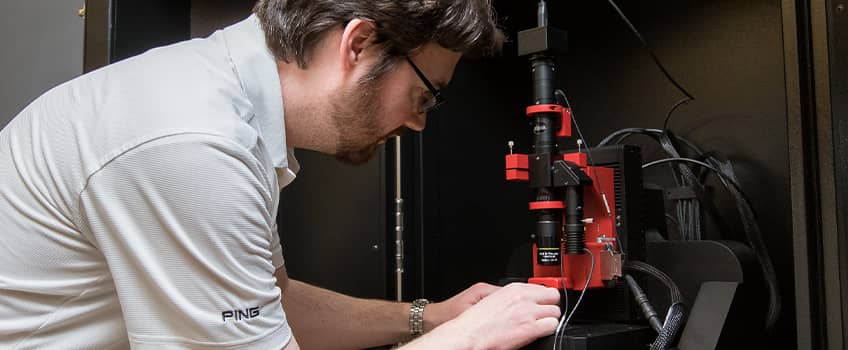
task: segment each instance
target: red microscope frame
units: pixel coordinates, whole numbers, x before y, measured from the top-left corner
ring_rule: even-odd
[[[554,196],[548,200],[536,200],[529,203],[529,210],[537,214],[544,211],[560,219],[553,242],[546,247],[540,247],[539,238],[533,245],[533,276],[527,282],[554,288],[572,290],[583,290],[584,286],[591,288],[603,288],[612,285],[615,279],[621,276],[622,260],[616,237],[614,169],[600,166],[590,166],[585,152],[561,153],[554,151],[547,157],[536,154],[513,154],[510,146],[510,154],[506,155],[506,177],[508,181],[532,182],[540,177],[537,173],[550,171],[552,180],[533,187],[549,187]],[[557,104],[544,104],[527,107],[528,117],[551,116],[557,125],[556,138],[571,137],[571,110]],[[577,184],[556,180],[558,171],[567,168],[575,175],[584,180]],[[574,187],[575,196],[582,196],[582,200],[575,203],[578,207],[582,202],[582,210],[576,208],[567,214],[570,195],[562,195],[567,187]],[[594,269],[591,274],[591,280],[587,282],[594,257]],[[572,231],[582,231],[582,234],[568,235]],[[551,220],[536,219],[538,222]],[[542,234],[538,228],[536,235]],[[549,177],[543,173],[542,178]]]

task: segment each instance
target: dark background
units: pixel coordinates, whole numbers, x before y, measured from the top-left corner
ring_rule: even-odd
[[[670,122],[670,129],[709,150],[721,152],[732,161],[744,191],[751,200],[776,269],[783,298],[783,314],[767,347],[840,348],[846,333],[841,330],[845,304],[840,309],[845,259],[841,229],[845,221],[846,186],[837,180],[846,174],[846,90],[844,5],[842,1],[732,0],[620,1],[621,7],[640,30],[673,76],[697,98],[679,109]],[[495,0],[495,5],[506,34],[513,39],[498,58],[460,62],[447,93],[449,103],[429,117],[426,131],[404,138],[404,195],[407,199],[405,300],[423,296],[439,301],[478,281],[495,282],[504,275],[511,256],[528,241],[532,229],[526,207],[531,194],[524,186],[503,181],[503,158],[508,140],[516,141],[516,152],[528,152],[529,134],[524,108],[530,101],[529,67],[525,58],[516,57],[516,32],[535,26],[535,1]],[[392,146],[367,165],[356,168],[336,164],[331,158],[309,152],[297,153],[303,169],[297,180],[283,191],[279,224],[288,269],[293,277],[362,297],[394,298],[394,237],[391,198],[394,194]],[[569,52],[558,58],[559,85],[566,91],[589,145],[611,132],[626,127],[660,128],[668,108],[682,96],[664,77],[606,2],[550,1],[551,24],[569,31]],[[149,1],[113,0],[112,61],[140,53],[147,48],[209,33],[246,16],[254,1]],[[719,233],[714,225],[708,225],[707,237],[742,238],[732,200],[715,185],[714,198],[732,230]],[[658,166],[645,174],[646,182],[669,185],[668,168]],[[629,141],[641,145],[646,161],[663,156],[653,144],[636,136]]]

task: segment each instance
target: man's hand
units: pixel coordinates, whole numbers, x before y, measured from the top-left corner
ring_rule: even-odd
[[[540,337],[552,334],[557,327],[560,314],[559,302],[560,294],[558,290],[530,284],[515,283],[497,290],[490,295],[482,299],[456,318],[445,323],[428,334],[409,344],[408,349],[419,349],[442,348],[477,350],[503,350],[516,349],[525,345]]]
[[[457,317],[467,309],[476,304],[483,299],[501,288],[487,283],[478,283],[445,301],[431,304],[426,306],[424,314],[424,332],[430,331],[443,323],[451,320]]]

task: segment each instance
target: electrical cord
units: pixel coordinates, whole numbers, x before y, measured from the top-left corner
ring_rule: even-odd
[[[673,78],[654,53],[641,33],[636,28],[619,7],[613,0],[608,0],[609,3],[634,34],[651,57],[652,59],[668,80],[682,93],[690,100],[694,100],[695,98]]]
[[[696,183],[703,184],[707,175],[711,172],[717,174],[720,183],[733,196],[742,222],[745,239],[754,252],[762,271],[767,286],[769,297],[765,326],[766,332],[771,332],[780,315],[781,307],[781,297],[777,284],[777,278],[754,213],[751,204],[742,192],[741,187],[730,162],[716,152],[705,153],[696,145],[685,138],[675,135],[669,130],[642,128],[626,128],[611,133],[600,142],[599,146],[622,143],[626,138],[635,135],[644,135],[656,141],[671,158],[665,161],[659,162],[651,166],[666,163],[670,164],[683,162],[699,166],[694,173],[697,177]],[[677,223],[683,239],[700,238],[700,234],[692,238],[689,233],[692,229],[691,223],[688,217],[700,216],[698,212],[694,212],[686,201],[679,201],[676,209]],[[701,198],[700,202],[705,202],[708,213],[713,216],[724,233],[731,231],[721,219],[717,209],[711,201]],[[690,151],[701,160],[682,157],[675,147],[675,142],[685,146]],[[678,187],[680,186],[677,171],[673,169],[673,174]],[[699,174],[700,169],[704,171]]]
[[[684,198],[678,200],[679,206],[679,217],[684,225],[681,227],[683,236],[688,240],[700,240],[702,231],[700,221],[701,205],[696,195],[696,198]],[[677,184],[678,187],[685,186],[693,189],[696,194],[704,193],[705,189],[692,169],[683,164],[678,164],[678,170],[680,178]],[[670,131],[666,129],[656,136],[661,147],[673,158],[680,158],[681,155],[670,136],[674,136]]]
[[[598,145],[598,147],[606,146],[611,143],[614,144],[620,144],[625,139],[633,135],[646,135],[658,142],[658,136],[665,131],[660,129],[642,128],[625,128],[614,132],[603,139]],[[673,134],[675,141],[681,142],[696,154],[700,156],[704,155],[704,152],[696,145],[687,139]]]
[[[663,130],[667,130],[668,128],[668,124],[675,110],[679,107],[693,100],[693,99],[687,97],[680,100],[671,107],[667,113],[666,117],[663,123]]]
[[[777,284],[776,273],[764,242],[752,208],[747,198],[742,192],[739,184],[734,175],[727,174],[711,164],[688,158],[666,158],[644,164],[643,169],[665,163],[676,162],[687,162],[701,166],[712,171],[717,175],[719,180],[724,186],[736,199],[736,205],[743,224],[743,230],[750,245],[760,265],[766,284],[769,296],[769,304],[767,313],[765,330],[770,333],[777,321],[781,308],[781,296]]]
[[[650,47],[644,37],[614,1],[615,0],[608,0],[609,3],[633,33],[650,56],[653,61],[670,83],[676,87],[680,92],[686,96],[683,100],[681,100],[674,105],[669,112],[664,123],[664,129],[666,129],[669,119],[676,108],[685,103],[696,99],[680,84],[674,79]]]
[[[765,328],[768,333],[772,331],[779,317],[781,309],[781,296],[777,284],[777,277],[765,244],[758,224],[756,220],[756,216],[749,201],[742,191],[733,171],[728,161],[726,165],[730,170],[723,176],[719,178],[724,185],[731,193],[736,200],[736,205],[742,219],[743,227],[746,237],[760,264],[767,287],[769,295],[769,303]],[[712,163],[713,167],[719,168],[723,166],[714,158],[709,158],[708,162]]]
[[[676,200],[675,214],[676,218],[675,222],[683,240],[701,239],[701,230],[700,212],[702,203],[706,203],[708,213],[714,217],[718,223],[722,223],[712,202],[706,201],[701,194],[704,191],[701,178],[692,173],[691,169],[684,169],[684,165],[679,165],[679,170],[675,169],[673,164],[669,164],[676,187],[689,187],[698,194],[700,201],[695,198],[681,198]],[[602,140],[600,145],[615,144],[621,143],[627,138],[634,135],[644,135],[649,137],[659,144],[670,157],[681,157],[674,142],[680,142],[700,157],[706,158],[703,151],[687,139],[675,135],[669,130],[638,128],[627,128],[616,131]]]
[[[582,301],[585,294],[588,288],[588,286],[592,278],[595,266],[595,257],[591,250],[584,248],[584,251],[590,254],[591,262],[590,269],[584,286],[576,302],[574,307],[568,315],[563,314],[554,335],[554,350],[558,350],[561,349],[562,340],[566,328],[572,317]],[[567,291],[565,291],[565,292],[567,296]],[[566,307],[566,312],[568,312]]]
[[[676,284],[670,277],[663,272],[652,265],[638,260],[629,260],[624,263],[624,268],[625,270],[637,272],[648,275],[660,281],[669,291],[670,300],[672,304],[678,303],[683,304],[684,300],[683,296]]]
[[[683,165],[678,165],[679,169],[675,170],[674,165],[669,164],[676,187],[690,187],[695,193],[697,198],[684,198],[676,199],[675,214],[677,218],[675,221],[683,240],[698,240],[702,238],[702,228],[700,214],[702,205],[706,205],[707,212],[721,225],[724,221],[720,217],[717,210],[712,202],[705,200],[704,193],[703,181],[699,175]],[[707,158],[701,149],[686,139],[675,135],[669,130],[637,128],[628,128],[614,132],[602,140],[601,144],[605,145],[609,143],[620,143],[632,135],[643,135],[648,136],[660,145],[667,154],[672,157],[682,157],[677,149],[676,142],[681,143],[700,157]]]
[[[564,311],[561,316],[560,321],[556,330],[554,340],[554,350],[558,350],[557,341],[559,338],[558,334],[564,322],[565,316],[568,311],[569,307],[568,290],[565,283],[564,277],[562,280],[562,287],[564,299]],[[565,275],[562,262],[560,265],[561,278],[566,276]]]
[[[591,147],[582,132],[573,109],[567,96],[562,89],[555,89],[555,95],[560,96],[565,105],[571,112],[571,119],[574,126],[578,133],[578,135],[586,147],[586,151],[589,162],[593,165],[593,172],[598,183],[597,187],[604,203],[607,215],[607,216],[611,216],[611,212],[607,197],[602,185],[595,166],[596,164],[592,156]],[[614,230],[615,239],[617,244],[618,252],[626,256],[626,251],[623,243],[619,238],[618,232]]]
[[[623,275],[624,278],[633,295],[634,298],[641,309],[650,326],[658,333],[662,333],[663,322],[660,321],[659,317],[647,297],[645,293],[631,275]]]
[[[630,260],[624,263],[624,270],[637,272],[645,274],[658,280],[666,286],[669,291],[671,305],[668,310],[666,318],[656,339],[650,346],[650,350],[661,350],[668,349],[675,340],[680,329],[685,321],[685,313],[684,300],[682,294],[676,284],[670,277],[660,270],[649,264],[640,261]]]
[[[730,178],[725,174],[713,166],[704,162],[689,158],[677,157],[673,157],[671,158],[666,158],[653,161],[642,165],[643,169],[649,168],[657,165],[665,163],[678,162],[686,162],[696,164],[708,169],[716,173],[719,177],[728,181],[734,186],[739,187],[738,183],[734,179]]]
[[[562,97],[566,106],[571,112],[571,119],[574,126],[578,133],[578,135],[582,141],[586,146],[586,151],[588,159],[594,167],[595,163],[592,157],[591,151],[591,147],[589,143],[584,136],[579,126],[577,119],[568,99],[563,90],[559,89],[555,90],[555,94]],[[597,170],[593,167],[594,175],[598,182],[598,188],[603,200],[605,207],[607,215],[611,217],[611,212],[607,197],[605,192],[600,182],[600,178],[597,173]]]

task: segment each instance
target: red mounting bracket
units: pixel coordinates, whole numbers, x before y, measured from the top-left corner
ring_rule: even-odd
[[[511,181],[529,181],[529,170],[528,155],[524,154],[508,154],[505,159],[506,167],[506,180]]]
[[[556,113],[560,115],[560,127],[557,133],[557,137],[571,137],[571,111],[570,109],[557,104],[543,104],[541,105],[534,105],[527,107],[526,114],[531,117],[539,113]]]

